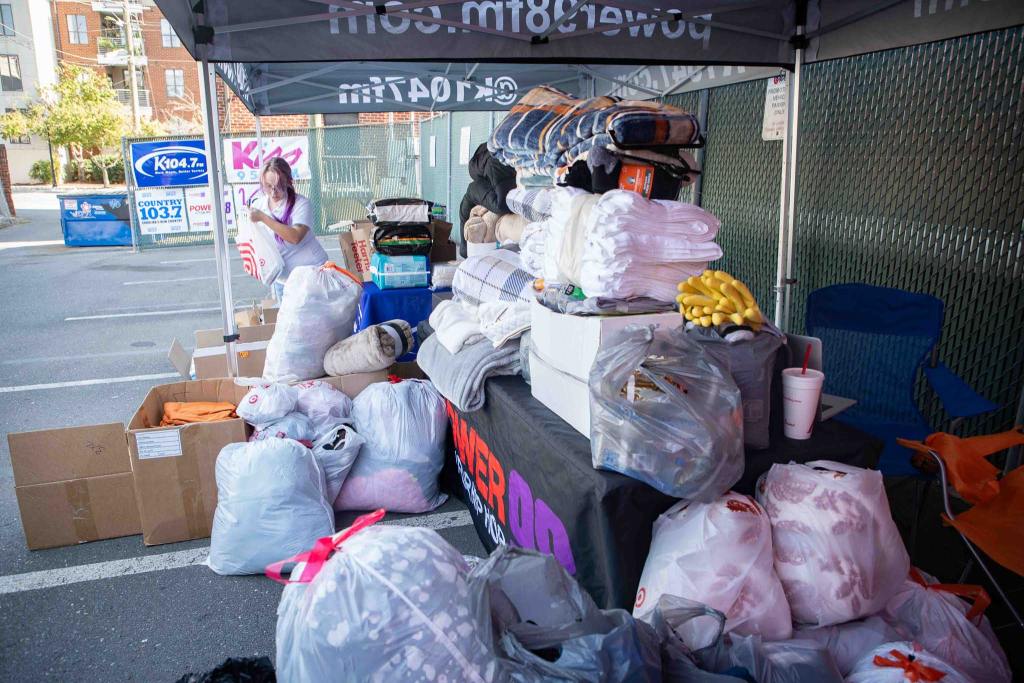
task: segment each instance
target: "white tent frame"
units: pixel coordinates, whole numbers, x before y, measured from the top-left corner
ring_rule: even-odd
[[[739,3],[731,9],[713,1],[685,10],[655,11],[627,0],[601,0],[601,5],[627,10],[650,12],[644,19],[615,25],[620,29],[682,19],[721,30],[790,42],[794,45],[794,58],[787,81],[788,112],[782,159],[776,277],[773,289],[775,299],[774,322],[783,332],[788,328],[792,288],[796,281],[792,278],[798,185],[799,131],[802,69],[807,42],[873,16],[908,0],[882,0],[839,21],[807,32],[806,2],[800,2],[793,37],[701,18],[713,9],[716,17],[731,11],[772,4],[768,2]],[[413,13],[412,10],[458,3],[463,0],[420,0],[405,3],[400,10],[387,7],[384,0],[376,0],[370,5],[344,0],[309,0],[315,3],[344,8],[343,12],[336,11],[219,26],[216,33],[228,34],[301,24],[342,20],[374,14],[392,16],[422,23],[430,23],[535,44],[584,36],[602,31],[602,27],[559,34],[557,29],[594,0],[579,0],[557,21],[542,34],[529,37],[516,33],[437,18],[429,14]],[[215,171],[209,174],[209,186],[212,197],[223,197],[219,149],[220,140],[215,103],[213,99],[215,73],[209,55],[209,44],[197,44],[200,79],[204,96],[202,102],[207,149],[210,153],[209,164]],[[234,320],[224,215],[223,209],[214,211],[214,237],[230,375],[238,374],[233,345],[238,336]],[[315,66],[307,73],[255,88],[250,93],[265,92],[289,83],[301,83],[325,89],[325,95],[308,97],[289,102],[293,104],[327,98],[327,87],[336,97],[337,87],[310,80],[343,67],[344,63],[333,63],[326,66]],[[628,83],[649,66],[638,67],[625,82],[581,65],[576,68],[580,74],[656,96],[665,96],[677,90],[703,70],[695,71],[661,93]],[[193,31],[206,23],[199,11],[191,13]],[[443,76],[453,82],[465,81],[449,74],[451,63]],[[262,157],[262,139],[257,115],[257,134]],[[765,66],[736,64],[732,66]]]

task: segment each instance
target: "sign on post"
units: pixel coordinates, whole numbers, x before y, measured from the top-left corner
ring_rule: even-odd
[[[762,139],[766,141],[785,139],[788,116],[788,99],[787,74],[783,73],[767,80],[762,129]]]
[[[259,161],[260,157],[256,137],[228,138],[223,141],[224,160],[228,183],[259,183]],[[278,156],[284,158],[291,167],[294,180],[307,180],[311,178],[309,162],[309,145],[307,136],[263,137],[263,160]]]
[[[185,199],[183,190],[176,188],[152,188],[135,191],[135,201],[140,234],[149,235],[188,232],[188,226],[185,209]]]
[[[187,140],[144,142],[130,143],[131,170],[136,186],[141,188],[158,187],[176,187],[208,183],[207,162],[204,140]]]

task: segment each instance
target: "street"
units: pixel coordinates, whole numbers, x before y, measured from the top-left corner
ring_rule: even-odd
[[[64,248],[55,196],[47,191],[14,194],[19,223],[0,231],[0,289],[4,294],[4,325],[0,326],[0,577],[0,680],[21,681],[44,679],[84,681],[134,680],[173,681],[186,672],[205,672],[228,657],[274,655],[274,633],[281,586],[263,576],[219,577],[203,565],[209,539],[147,548],[137,536],[42,551],[27,551],[20,521],[6,436],[10,432],[127,421],[151,386],[179,379],[166,357],[173,338],[191,349],[195,330],[220,326],[216,273],[212,246],[153,250],[133,254],[129,248]],[[431,526],[467,556],[484,554],[463,504],[451,500],[428,516],[388,515],[392,523]],[[235,303],[262,299],[267,289],[243,273],[236,253],[232,267]],[[338,257],[337,240],[323,238],[331,257]],[[339,526],[351,521],[355,514],[339,515]]]

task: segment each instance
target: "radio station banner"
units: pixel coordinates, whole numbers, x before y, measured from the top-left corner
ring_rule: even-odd
[[[153,189],[141,189],[135,192],[135,202],[140,234],[149,235],[189,232],[185,209],[185,199],[183,190],[176,188],[155,188]]]
[[[204,141],[200,139],[188,140],[145,142],[131,143],[130,148],[131,170],[136,186],[141,188],[158,187],[176,187],[208,183],[207,160]]]
[[[227,138],[223,142],[224,161],[228,183],[259,183],[259,154],[256,137]],[[294,180],[307,180],[311,178],[309,159],[309,142],[306,136],[263,137],[263,156],[264,160],[277,156],[284,158],[291,167]]]

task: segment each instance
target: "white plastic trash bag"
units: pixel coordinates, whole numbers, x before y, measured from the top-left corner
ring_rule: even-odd
[[[313,427],[317,440],[323,436],[351,415],[352,400],[344,393],[322,380],[313,380],[300,383],[296,385],[297,393],[296,410],[308,417]]]
[[[920,644],[929,652],[954,666],[961,672],[974,680],[996,683],[1010,682],[1012,675],[1006,656],[983,612],[990,599],[981,586],[953,585],[940,584],[934,578],[915,569],[899,590],[889,601],[883,616],[892,623],[903,638]],[[973,605],[961,599],[957,594],[973,597]]]
[[[315,438],[314,430],[308,418],[298,412],[292,412],[282,418],[255,428],[249,441],[260,441],[268,439],[290,439],[301,442],[307,446],[311,445]]]
[[[306,683],[312,681],[364,681],[368,682],[419,681],[438,683],[482,683],[495,680],[496,662],[491,645],[490,623],[485,600],[477,600],[470,592],[466,577],[468,569],[462,555],[431,529],[375,525],[350,535],[308,583],[290,583],[284,590],[278,609],[276,658],[277,678],[283,683]],[[306,565],[316,565],[319,559],[309,552]]]
[[[444,461],[444,442],[448,423],[443,398],[428,380],[406,380],[394,384],[374,382],[354,399],[352,416],[357,430],[366,442],[335,503],[337,510],[368,510],[380,508],[396,512],[423,513],[440,506],[448,497],[439,490],[438,480]]]
[[[302,266],[294,268],[288,278],[275,329],[267,348],[264,375],[265,379],[277,381],[314,379],[325,375],[324,360],[327,350],[340,340],[352,334],[358,306],[362,292],[362,284],[347,272],[329,263],[322,266]]]
[[[334,513],[324,499],[324,477],[310,450],[295,441],[286,439],[272,439],[254,443],[235,443],[225,446],[218,456],[215,469],[218,494],[218,501],[213,521],[208,564],[215,573],[232,575],[262,573],[267,565],[310,547],[319,538],[333,533]]]
[[[891,642],[879,646],[865,653],[845,679],[846,683],[906,683],[910,681],[941,681],[941,683],[982,683],[985,679],[973,681],[949,663],[911,642]]]
[[[823,645],[831,654],[841,674],[846,676],[867,652],[885,643],[900,639],[900,636],[893,627],[883,619],[877,616],[873,616],[866,619],[824,627],[799,627],[794,630],[793,639],[809,640]]]
[[[295,410],[297,397],[297,392],[295,388],[285,384],[275,383],[261,383],[252,386],[239,403],[236,412],[240,417],[250,424],[255,426],[264,425],[280,419]]]
[[[312,451],[325,475],[326,487],[326,501],[333,506],[343,484],[356,460],[365,441],[350,425],[342,424],[330,430],[315,443]]]
[[[850,621],[879,612],[902,585],[909,569],[909,559],[889,509],[881,473],[829,461],[814,461],[806,464],[775,464],[757,483],[757,498],[771,518],[776,571],[782,582],[795,622],[824,626]]]
[[[237,226],[236,246],[240,254],[244,271],[265,285],[272,285],[278,278],[284,267],[284,261],[277,248],[271,230],[261,223],[254,223],[250,218],[249,208],[243,205],[237,207],[235,218]]]
[[[659,599],[664,595],[680,597],[700,602],[726,615],[725,631],[742,635],[760,635],[766,640],[787,640],[793,631],[790,610],[773,564],[771,526],[767,514],[752,498],[733,492],[729,492],[712,503],[690,503],[682,500],[660,516],[654,524],[652,542],[640,581],[633,613],[635,617],[651,623]],[[717,624],[700,619],[690,621],[679,627],[679,634],[691,647],[698,648],[711,645],[717,636]]]
[[[670,496],[705,502],[715,501],[741,478],[744,466],[743,419],[739,389],[726,371],[680,329],[670,330],[632,324],[603,343],[590,372],[592,464],[595,468],[615,471],[647,483]]]

